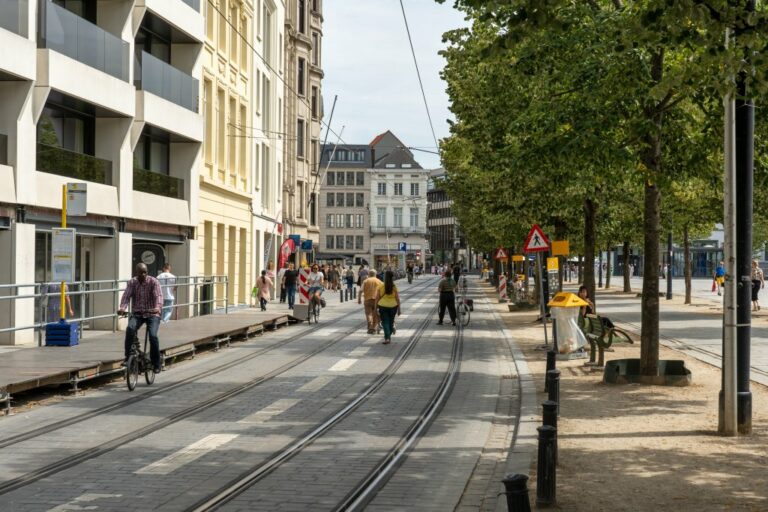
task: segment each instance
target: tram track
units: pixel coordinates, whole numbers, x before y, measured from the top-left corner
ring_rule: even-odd
[[[330,415],[318,425],[306,431],[299,439],[243,473],[213,493],[187,508],[187,512],[200,512],[214,510],[225,505],[272,473],[330,431],[343,420],[352,415],[360,405],[377,392],[395,375],[411,354],[423,335],[428,325],[433,321],[437,305],[435,305],[420,324],[396,357],[378,377],[354,398],[346,403],[341,409]],[[410,449],[437,416],[448,398],[455,382],[460,366],[463,337],[463,329],[459,328],[454,331],[454,336],[448,368],[436,390],[417,418],[411,423],[392,449],[376,463],[375,467],[359,481],[334,510],[357,510],[365,506],[388,480],[399,466]]]
[[[362,321],[353,327],[333,337],[329,341],[265,374],[216,395],[143,427],[44,466],[23,475],[0,483],[0,496],[6,494],[110,452],[133,441],[158,431],[237,396],[258,386],[270,381],[319,354],[360,330],[366,323]],[[319,328],[310,328],[251,355],[206,371],[165,387],[113,404],[15,436],[3,440],[0,449],[48,434],[72,425],[137,403],[147,399],[243,364],[257,357],[296,341],[325,325],[319,324]],[[428,282],[403,294],[404,302],[428,288],[431,283]]]

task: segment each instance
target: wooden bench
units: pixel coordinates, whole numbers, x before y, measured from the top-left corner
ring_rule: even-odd
[[[590,344],[590,357],[589,362],[585,363],[585,366],[594,366],[598,368],[604,367],[605,363],[605,358],[604,354],[605,350],[609,349],[614,342],[626,342],[631,344],[634,343],[628,333],[616,327],[606,327],[602,319],[599,315],[589,314],[583,317],[581,328]],[[599,351],[599,358],[596,363],[596,351]]]

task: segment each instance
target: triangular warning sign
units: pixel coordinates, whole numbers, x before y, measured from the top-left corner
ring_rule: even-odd
[[[501,248],[498,248],[495,254],[494,259],[498,260],[507,259],[508,259],[508,255],[506,251],[503,247],[499,247]]]
[[[549,250],[549,241],[539,226],[534,224],[526,238],[523,249],[524,252],[544,252]]]

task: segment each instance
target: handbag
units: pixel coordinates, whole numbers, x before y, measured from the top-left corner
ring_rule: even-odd
[[[717,286],[716,281],[717,280],[713,279],[711,291],[714,292],[717,290]]]

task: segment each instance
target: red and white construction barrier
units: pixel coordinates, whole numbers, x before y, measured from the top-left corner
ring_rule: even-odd
[[[298,284],[299,300],[299,304],[309,304],[309,280],[310,270],[307,268],[301,268],[299,271],[299,280]]]
[[[499,276],[499,301],[504,303],[507,299],[506,279],[504,275]]]

